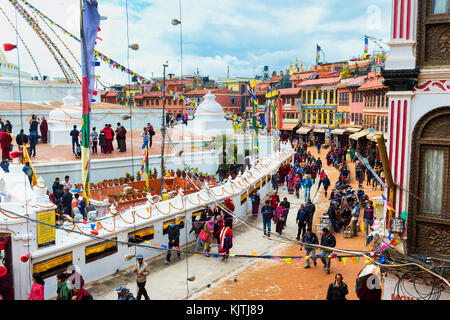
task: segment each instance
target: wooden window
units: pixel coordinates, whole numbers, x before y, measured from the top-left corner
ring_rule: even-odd
[[[431,66],[450,65],[450,46],[449,42],[450,24],[450,5],[448,0],[423,0],[418,2],[418,16],[417,39],[417,64],[421,66]]]
[[[159,105],[159,99],[156,99],[156,105]]]
[[[106,241],[99,243],[91,245],[85,248],[85,259],[86,263],[90,263],[92,262],[103,258],[114,254],[118,252],[117,239],[118,238],[113,238],[112,241]]]
[[[33,264],[33,273],[38,273],[45,279],[56,275],[67,270],[68,266],[72,265],[73,261],[73,256],[72,252],[48,259],[44,261]]]

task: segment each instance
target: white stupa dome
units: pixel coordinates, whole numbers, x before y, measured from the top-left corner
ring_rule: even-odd
[[[222,134],[235,134],[232,126],[232,122],[225,119],[225,114],[221,105],[215,101],[215,95],[210,92],[205,95],[202,103],[198,106],[196,111],[194,120],[188,123],[188,130],[191,131],[197,135],[202,135],[206,137],[210,136],[209,137]]]
[[[63,105],[60,107],[53,110],[49,113],[49,117],[48,122],[52,122],[53,121],[58,122],[62,124],[67,123],[74,124],[81,123],[82,113],[82,108],[79,104],[77,99],[73,96],[69,90],[69,94],[63,99]]]
[[[49,113],[48,121],[49,135],[49,143],[53,145],[71,145],[71,139],[70,132],[76,124],[77,129],[81,131],[82,121],[82,108],[79,104],[77,99],[69,91],[68,95],[63,99],[63,105],[60,107],[53,110]]]

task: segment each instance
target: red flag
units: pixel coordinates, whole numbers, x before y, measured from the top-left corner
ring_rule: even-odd
[[[5,43],[4,45],[3,43],[4,51],[10,51],[17,48],[17,46],[13,44],[7,43]]]

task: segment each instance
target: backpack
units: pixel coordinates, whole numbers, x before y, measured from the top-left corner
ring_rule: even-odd
[[[299,180],[298,179],[295,183],[295,187],[296,189],[300,189],[301,185],[301,181]]]

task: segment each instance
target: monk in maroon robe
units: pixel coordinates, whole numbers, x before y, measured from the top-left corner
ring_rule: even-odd
[[[11,146],[12,138],[10,134],[2,131],[0,134],[0,144],[2,151],[2,159],[6,159],[11,160],[10,156],[9,155],[11,150]]]
[[[48,142],[48,125],[46,120],[45,117],[42,117],[41,124],[40,123],[41,140],[44,144]]]
[[[105,153],[110,153],[113,151],[113,147],[112,143],[113,139],[113,132],[111,128],[110,128],[107,124],[103,130],[105,134],[105,140],[106,144],[105,149]]]

